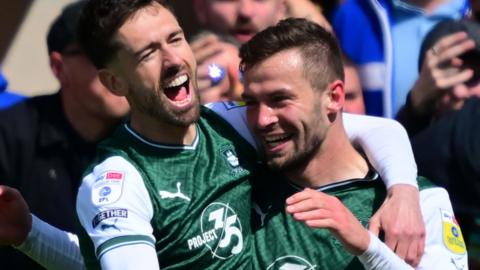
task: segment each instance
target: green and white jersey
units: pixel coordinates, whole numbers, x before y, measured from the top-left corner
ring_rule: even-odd
[[[80,236],[82,253],[89,269],[99,268],[99,259],[106,253],[118,247],[141,243],[154,246],[162,269],[250,269],[252,238],[250,218],[251,212],[251,192],[249,180],[256,164],[256,150],[228,123],[208,108],[202,108],[200,121],[196,124],[197,136],[191,146],[160,145],[141,137],[126,124],[120,127],[111,138],[99,145],[97,164],[88,171],[79,190],[77,202],[77,210],[80,222],[84,230]],[[242,129],[237,122],[237,129]]]
[[[257,215],[253,219],[256,224],[253,229],[255,236],[255,242],[254,269],[282,270],[311,269],[364,269],[363,265],[358,258],[347,252],[336,238],[326,229],[313,229],[298,221],[285,211],[285,199],[304,189],[278,177],[274,182],[264,185],[255,185],[253,190],[255,203],[254,208]],[[422,189],[420,193],[422,212],[426,226],[427,235],[425,253],[418,269],[467,269],[467,256],[462,236],[459,227],[456,223],[448,196],[445,190],[431,185],[429,181],[420,176],[419,184]],[[335,183],[318,188],[318,190],[337,197],[355,216],[366,228],[370,218],[382,204],[386,195],[385,186],[376,173],[372,171],[363,179],[356,179]],[[391,252],[388,247],[384,246],[387,251]],[[405,269],[399,267],[393,269]]]

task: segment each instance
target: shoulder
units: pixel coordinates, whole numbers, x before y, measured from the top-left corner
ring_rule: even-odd
[[[257,149],[257,144],[248,126],[248,123],[246,117],[246,107],[244,102],[234,102],[221,102],[211,103],[204,105],[205,110],[204,111],[208,114],[213,114],[229,125],[232,128],[251,145]]]

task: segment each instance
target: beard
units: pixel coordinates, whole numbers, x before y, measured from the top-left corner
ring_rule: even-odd
[[[134,97],[134,103],[141,112],[154,118],[162,122],[168,123],[168,124],[181,127],[186,127],[198,121],[200,117],[200,106],[198,93],[194,87],[192,95],[193,102],[190,106],[180,109],[171,106],[170,102],[166,96],[161,94],[162,90],[156,89],[155,91],[147,90],[142,91],[143,95],[139,97]]]
[[[318,136],[314,136],[308,140],[308,144],[304,144],[306,145],[304,149],[300,149],[296,151],[292,151],[292,153],[288,156],[287,156],[283,162],[277,162],[273,159],[267,159],[267,164],[271,169],[285,173],[286,172],[292,172],[300,170],[306,166],[320,150],[323,140],[323,139]]]

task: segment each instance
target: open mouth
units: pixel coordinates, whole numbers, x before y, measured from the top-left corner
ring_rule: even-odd
[[[249,29],[237,29],[232,32],[234,33],[232,33],[235,38],[243,42],[245,42],[251,39],[255,33],[256,32]]]
[[[290,135],[276,135],[274,136],[269,136],[264,138],[264,141],[266,145],[269,149],[272,149],[286,142],[292,138],[294,136]]]
[[[177,77],[164,85],[163,89],[165,94],[169,100],[171,100],[174,104],[179,105],[183,105],[188,104],[191,100],[189,85],[189,77],[185,74],[184,74]]]

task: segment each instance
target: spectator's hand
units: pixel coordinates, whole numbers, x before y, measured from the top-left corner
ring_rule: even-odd
[[[320,25],[330,32],[333,32],[332,28],[330,24],[323,14],[320,8],[316,5],[310,0],[286,0],[287,10],[288,12],[287,17],[304,18],[310,20]]]
[[[360,255],[366,251],[370,242],[370,236],[368,232],[360,223],[354,215],[335,197],[308,188],[303,191],[297,193],[287,199],[287,206],[286,210],[297,220],[305,222],[307,226],[315,228],[326,228],[342,243],[346,250],[355,255]]]
[[[219,40],[218,37],[213,34],[208,34],[192,42],[191,45],[193,51],[198,65],[197,72],[197,81],[201,102],[204,103],[212,102],[222,100],[238,100],[242,92],[239,73],[239,66],[240,60],[238,54],[238,48],[231,44]],[[223,69],[226,74],[224,79],[217,84],[212,83],[209,74],[209,66],[214,64]]]
[[[380,208],[370,220],[369,230],[373,233],[378,236],[380,231],[383,230],[385,234],[385,244],[393,250],[399,257],[403,259],[409,264],[415,267],[419,263],[424,251],[425,239],[425,228],[420,208],[419,197],[419,193],[418,189],[409,185],[400,184],[392,186],[389,190],[387,197]]]
[[[465,32],[458,32],[444,37],[437,42],[433,47],[426,52],[425,56],[419,77],[412,89],[411,96],[411,102],[415,111],[420,114],[434,114],[439,111],[440,112],[453,109],[458,109],[463,104],[464,100],[470,96],[468,88],[463,84],[473,77],[473,69],[462,68],[463,62],[458,56],[474,48],[475,44],[473,40],[469,39]]]
[[[19,245],[26,239],[31,229],[32,223],[32,218],[28,206],[20,193],[16,189],[0,185],[0,245]]]

